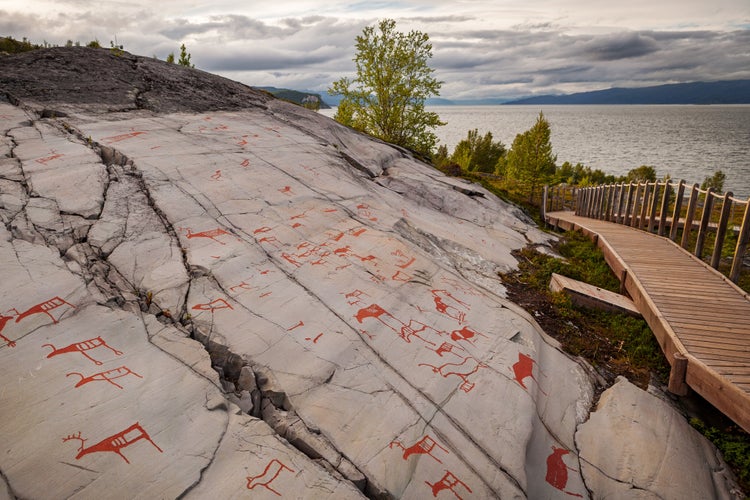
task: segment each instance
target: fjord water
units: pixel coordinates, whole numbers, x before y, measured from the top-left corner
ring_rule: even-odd
[[[499,105],[495,106],[429,106],[429,110],[436,112],[447,125],[438,128],[436,132],[441,144],[446,144],[451,152],[457,143],[466,136],[468,130],[476,128],[483,135],[489,131],[509,149],[517,133],[527,130],[534,125],[541,110],[551,125],[551,140],[558,166],[566,161],[600,169],[609,174],[622,175],[642,165],[654,166],[660,178],[668,174],[674,179],[684,179],[689,183],[699,183],[719,169],[726,174],[725,189],[742,198],[750,197],[750,105]],[[332,116],[336,110],[325,110],[325,115]]]
[[[438,139],[452,151],[456,143],[465,138],[468,130],[477,128],[481,135],[489,131],[509,149],[515,136],[533,126],[541,110],[551,125],[551,141],[558,165],[566,161],[583,164],[616,175],[625,175],[630,169],[645,165],[654,166],[659,177],[669,174],[673,179],[685,179],[687,183],[700,182],[718,169],[726,173],[725,190],[743,198],[750,196],[750,105],[507,105],[503,106],[432,106],[429,110],[437,112],[447,125],[437,129]]]

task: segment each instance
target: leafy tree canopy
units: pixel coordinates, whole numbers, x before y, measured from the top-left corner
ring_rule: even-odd
[[[726,177],[722,170],[716,170],[712,176],[707,176],[704,180],[701,185],[701,189],[705,189],[712,188],[714,192],[718,193],[722,193],[724,188],[724,184]]]
[[[535,125],[525,132],[516,136],[504,163],[506,177],[514,180],[523,188],[529,192],[529,200],[533,199],[536,189],[549,182],[556,169],[556,155],[553,155],[550,139],[551,131],[549,123],[541,111]]]
[[[494,141],[491,132],[487,132],[484,136],[480,136],[477,129],[469,130],[466,138],[462,140],[457,144],[451,157],[451,161],[461,166],[462,169],[472,172],[494,173],[499,160],[505,155],[506,151],[505,146],[499,141]]]
[[[655,168],[652,166],[643,165],[639,167],[631,170],[630,170],[627,175],[625,180],[628,182],[655,182],[657,177]]]
[[[340,94],[344,97],[340,102],[335,118],[339,122],[389,142],[429,155],[437,142],[437,137],[431,130],[443,124],[436,113],[425,111],[425,100],[429,97],[438,95],[442,83],[433,77],[434,70],[428,66],[428,61],[432,56],[432,48],[428,35],[419,31],[412,31],[407,34],[396,31],[395,20],[385,19],[376,27],[366,27],[361,35],[356,38],[356,54],[354,60],[356,68],[356,77],[352,79],[345,77],[333,83],[327,91],[331,94]]]

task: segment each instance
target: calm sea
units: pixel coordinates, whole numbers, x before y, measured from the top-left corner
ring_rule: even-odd
[[[482,135],[489,131],[509,148],[515,136],[533,126],[541,110],[551,125],[551,141],[558,165],[566,161],[578,163],[616,175],[624,175],[631,169],[644,165],[655,166],[659,178],[668,174],[674,179],[685,179],[688,183],[699,182],[719,169],[726,173],[725,190],[731,191],[738,197],[750,197],[750,105],[714,105],[704,106],[682,105],[561,105],[554,106],[432,106],[427,109],[438,113],[447,125],[436,130],[440,143],[446,144],[451,152],[456,144],[467,135],[468,130],[477,128]],[[326,110],[325,115],[332,116],[334,110]]]

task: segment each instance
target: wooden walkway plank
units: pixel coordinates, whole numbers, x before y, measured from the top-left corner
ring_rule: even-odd
[[[743,291],[722,275],[678,245],[665,238],[628,226],[580,216],[568,211],[546,213],[548,223],[561,228],[580,230],[594,239],[603,252],[607,262],[618,277],[626,270],[624,287],[654,333],[670,364],[675,364],[675,354],[687,358],[685,383],[750,433],[750,295]]]

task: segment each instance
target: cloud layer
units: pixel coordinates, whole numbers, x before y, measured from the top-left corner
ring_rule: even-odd
[[[432,66],[443,83],[442,96],[451,99],[472,99],[486,97],[515,97],[548,93],[564,93],[621,86],[641,86],[694,81],[750,79],[750,4],[745,0],[715,0],[709,8],[701,1],[661,2],[661,8],[642,0],[635,0],[625,8],[602,7],[592,0],[543,0],[528,8],[528,2],[432,1],[345,3],[284,2],[278,7],[251,8],[256,2],[213,2],[210,7],[184,7],[184,2],[162,1],[157,7],[137,1],[92,3],[82,0],[71,0],[51,3],[34,1],[23,5],[0,0],[0,34],[63,45],[68,39],[84,43],[96,38],[105,47],[115,38],[130,52],[164,58],[185,42],[197,67],[252,85],[323,91],[336,79],[353,74],[354,39],[365,27],[383,17],[393,17],[401,31],[416,29],[428,33],[433,44]],[[638,10],[650,8],[646,16]]]

